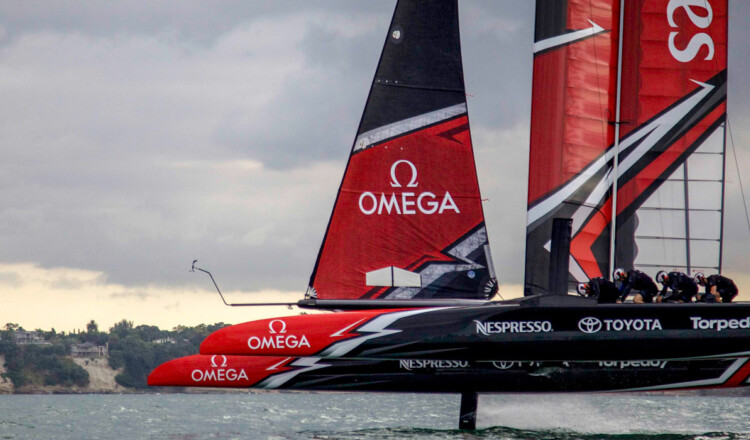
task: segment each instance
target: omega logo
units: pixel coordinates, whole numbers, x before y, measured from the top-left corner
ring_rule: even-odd
[[[272,334],[277,334],[275,333],[284,334],[286,333],[286,323],[282,320],[277,320],[279,319],[270,321],[269,326],[269,333]],[[279,325],[275,325],[275,323],[280,323]],[[278,328],[278,332],[277,332],[276,328]]]
[[[441,198],[432,192],[426,191],[418,194],[414,192],[390,193],[392,194],[380,193],[378,197],[374,192],[366,191],[360,195],[358,205],[361,212],[366,215],[389,213],[394,213],[400,215],[413,215],[419,213],[430,215],[437,213],[442,214],[447,211],[461,212],[447,190]],[[402,188],[402,184],[395,174],[401,164],[407,166],[410,171],[411,176],[405,187],[415,189],[418,185],[418,174],[416,166],[410,161],[401,159],[393,163],[390,169],[390,187],[395,188]]]
[[[211,358],[211,366],[215,368],[219,367],[223,367],[222,368],[227,366],[227,357],[224,355],[213,355]],[[217,358],[220,358],[222,361],[220,365],[216,362]]]
[[[252,336],[248,338],[248,346],[251,350],[276,349],[283,349],[290,348],[292,349],[305,347],[310,348],[310,343],[305,335],[295,335],[293,334],[287,335],[287,326],[284,320],[276,319],[269,322],[268,329],[268,333],[275,336]]]
[[[417,171],[415,165],[411,162],[407,160],[402,160],[395,161],[390,169],[391,181],[390,185],[393,187],[402,187],[398,180],[395,173],[398,165],[402,163],[406,164],[410,167],[411,171],[411,179],[407,187],[418,187],[417,178]]]

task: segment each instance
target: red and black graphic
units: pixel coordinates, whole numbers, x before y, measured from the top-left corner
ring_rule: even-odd
[[[711,0],[702,7],[664,0],[625,2],[623,36],[620,119],[616,122],[618,18],[618,2],[609,2],[609,26],[600,25],[611,32],[536,54],[535,61],[527,231],[526,286],[528,294],[544,292],[547,288],[551,223],[554,217],[573,218],[570,267],[571,281],[582,281],[594,277],[609,276],[613,183],[617,189],[615,266],[633,267],[638,250],[635,243],[636,213],[646,201],[724,121],[726,108],[726,0]],[[554,9],[558,22],[562,13],[570,28],[576,29],[595,19],[606,24],[607,20],[570,0],[566,11]],[[617,177],[613,174],[615,125],[619,125]],[[552,13],[537,10],[537,22]],[[560,122],[551,131],[549,120]],[[548,3],[540,1],[537,6],[542,7]]]
[[[208,356],[198,355],[193,355],[172,360],[160,365],[148,377],[148,386],[210,387],[245,388],[254,386],[270,375],[290,371],[288,364],[294,359],[281,357],[263,357],[212,355]]]
[[[581,362],[569,361],[505,361],[485,362],[413,359],[395,360],[360,360],[251,356],[192,355],[166,362],[155,369],[148,377],[149,386],[280,389],[343,391],[461,392],[467,388],[487,392],[559,392],[582,391],[652,391],[686,389],[740,387],[747,386],[750,364],[747,357],[719,359],[673,360],[624,360]]]
[[[344,346],[350,349],[355,347],[356,341],[364,342],[366,340],[387,335],[394,331],[385,328],[401,318],[424,313],[431,309],[397,310],[391,309],[386,311],[376,310],[357,312],[344,312],[321,315],[306,315],[254,321],[227,327],[214,332],[203,341],[200,348],[200,354],[310,356],[317,356],[326,353],[335,353],[346,354],[338,347]]]
[[[686,359],[704,357],[736,357],[750,354],[750,305],[740,304],[713,307],[698,303],[675,306],[671,304],[656,304],[646,307],[637,304],[599,305],[587,298],[562,295],[541,298],[535,297],[487,306],[428,308],[392,311],[342,312],[331,315],[308,315],[251,322],[224,328],[209,336],[201,346],[201,354],[251,355],[362,359],[409,359],[413,358],[484,361],[560,360],[583,361],[632,359]]]
[[[308,296],[317,299],[393,299],[448,298],[485,299],[494,295],[495,283],[477,180],[465,97],[459,37],[457,2],[434,1],[406,1],[398,3],[322,246],[311,278]]]

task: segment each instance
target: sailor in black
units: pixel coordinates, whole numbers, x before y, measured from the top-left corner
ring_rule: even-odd
[[[662,302],[672,302],[685,303],[692,302],[693,297],[698,293],[698,287],[694,280],[683,272],[676,271],[670,272],[660,271],[657,275],[657,282],[661,283],[663,287],[660,293]]]
[[[697,283],[705,286],[705,292],[699,299],[708,302],[719,302],[730,303],[738,295],[738,289],[732,279],[717,274],[706,277],[701,273],[697,273],[694,278]]]
[[[638,291],[633,298],[633,303],[652,303],[659,289],[649,275],[634,269],[627,272],[623,269],[619,268],[614,271],[613,279],[621,281],[620,292],[620,296],[617,302],[623,303],[632,290]]]
[[[602,304],[605,303],[615,303],[618,299],[620,295],[619,291],[614,283],[600,277],[589,279],[589,282],[579,284],[578,289],[578,293],[583,296],[597,299],[598,303]]]

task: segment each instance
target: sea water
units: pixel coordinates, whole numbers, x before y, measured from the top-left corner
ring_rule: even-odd
[[[0,439],[272,439],[276,440],[299,439],[333,440],[338,439],[503,439],[585,440],[602,439],[626,440],[645,439],[672,440],[750,440],[750,398],[735,397],[593,394],[549,395],[481,395],[478,421],[479,431],[467,432],[457,431],[459,395],[405,394],[304,393],[235,394],[55,395],[0,395]]]

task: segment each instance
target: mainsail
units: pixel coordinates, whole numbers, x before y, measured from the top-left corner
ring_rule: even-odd
[[[495,284],[472,148],[462,70],[457,4],[456,0],[402,1],[397,4],[329,224],[310,281],[308,297],[319,299],[387,299],[448,298],[484,299],[494,295]]]
[[[657,267],[670,269],[720,271],[723,182],[723,146],[721,129],[726,112],[726,62],[727,16],[726,0],[694,1],[558,1],[538,0],[535,50],[527,229],[526,294],[545,292],[548,286],[550,224],[554,217],[573,218],[573,238],[571,243],[570,280],[574,282],[611,274],[612,265],[655,272]],[[615,214],[615,241],[610,238],[614,210]]]

